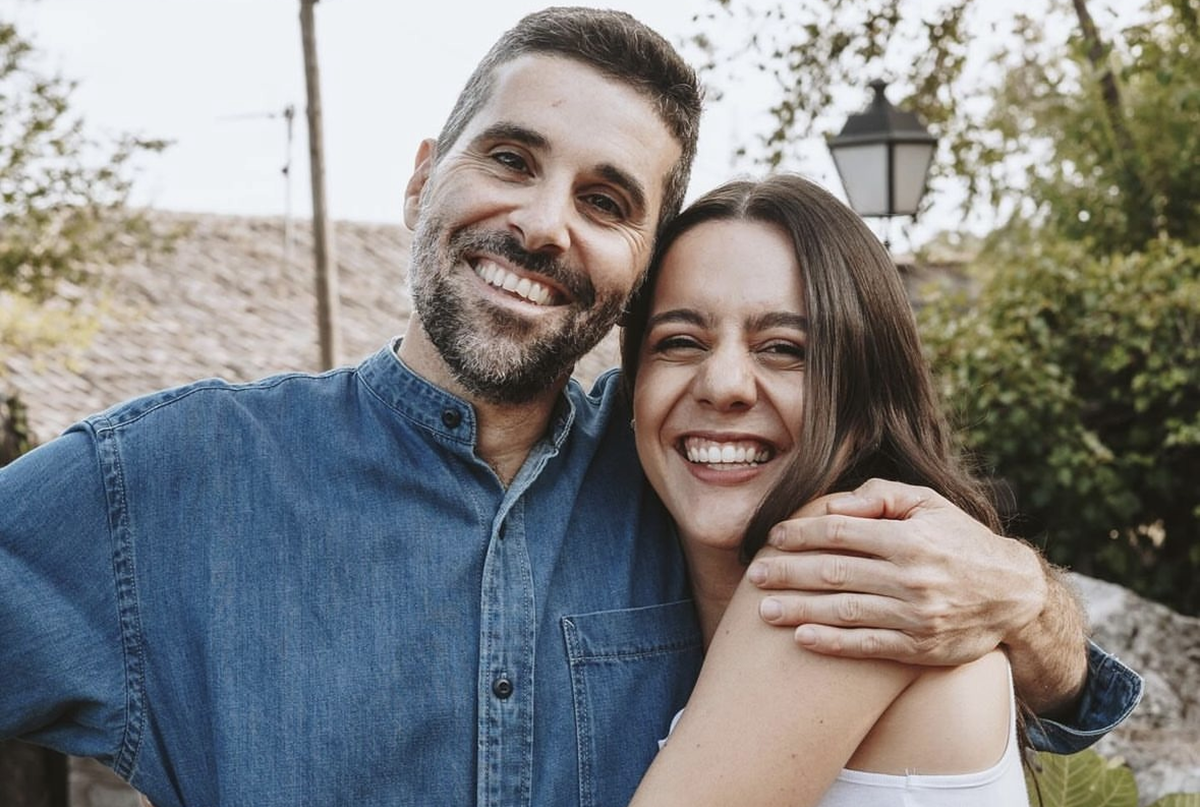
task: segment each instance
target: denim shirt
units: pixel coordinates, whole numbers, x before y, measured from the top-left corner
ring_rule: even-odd
[[[601,378],[591,396],[572,382],[560,401],[550,428],[507,489],[475,453],[476,423],[472,406],[410,373],[388,346],[359,366],[316,376],[291,374],[238,386],[210,380],[135,400],[88,419],[0,472],[0,732],[103,761],[162,807],[173,805],[618,805],[626,802],[657,749],[656,740],[687,699],[702,657],[682,559],[667,517],[641,476],[614,374]],[[1134,675],[1116,663],[1095,669],[1089,712],[1048,738],[1054,743],[1093,740],[1131,707],[1116,682]]]

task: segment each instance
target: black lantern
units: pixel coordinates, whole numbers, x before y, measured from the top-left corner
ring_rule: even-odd
[[[877,79],[870,84],[875,96],[867,110],[850,116],[840,134],[829,139],[828,145],[852,208],[862,217],[916,216],[938,140],[926,130],[916,114],[895,108],[885,97],[886,82]]]

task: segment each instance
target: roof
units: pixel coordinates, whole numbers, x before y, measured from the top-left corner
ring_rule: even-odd
[[[16,393],[27,408],[30,433],[42,443],[84,416],[132,397],[208,376],[244,382],[282,371],[315,371],[319,361],[310,227],[307,221],[295,225],[289,259],[283,219],[154,212],[155,228],[180,232],[171,251],[140,255],[129,263],[92,269],[101,282],[85,308],[97,314],[99,330],[87,345],[56,361],[28,355],[7,356],[0,374],[0,387]],[[340,304],[341,364],[357,363],[405,330],[412,306],[406,287],[411,233],[403,226],[340,222],[334,226]],[[615,340],[612,335],[579,365],[577,376],[587,383],[616,360]]]

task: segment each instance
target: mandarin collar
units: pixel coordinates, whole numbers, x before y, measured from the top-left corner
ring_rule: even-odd
[[[411,420],[450,439],[474,445],[477,437],[477,419],[474,407],[471,403],[437,386],[412,370],[397,355],[402,337],[397,337],[359,365],[358,374],[372,391],[386,404]],[[556,401],[548,439],[555,449],[561,447],[575,418],[575,405],[567,390],[578,383],[571,379]]]

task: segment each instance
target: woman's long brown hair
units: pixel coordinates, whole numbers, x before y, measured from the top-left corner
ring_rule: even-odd
[[[954,448],[951,430],[939,404],[928,365],[922,354],[915,321],[900,275],[885,249],[861,219],[827,191],[796,175],[778,174],[759,181],[732,181],[699,198],[663,230],[647,278],[626,311],[621,348],[627,394],[632,392],[653,294],[664,254],[682,234],[707,221],[747,220],[779,227],[792,242],[801,272],[809,321],[803,415],[796,452],[746,528],[742,549],[746,561],[762,546],[770,528],[822,494],[853,489],[873,476],[931,488],[996,532],[1001,522],[984,486],[968,472]]]

